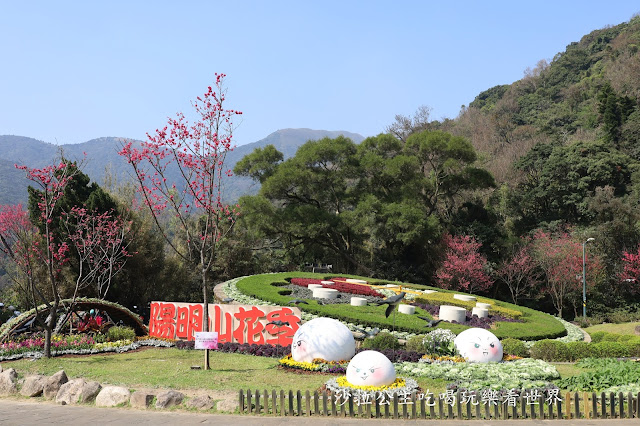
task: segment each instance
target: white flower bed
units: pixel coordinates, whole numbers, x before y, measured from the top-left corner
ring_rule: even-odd
[[[406,362],[394,364],[397,375],[410,375],[416,377],[423,377],[453,381],[457,381],[459,387],[469,390],[479,390],[489,388],[493,390],[509,389],[542,388],[550,385],[549,381],[561,377],[554,366],[542,360],[523,359],[515,361],[494,363],[434,363]]]
[[[111,352],[121,353],[137,349],[142,346],[167,347],[174,347],[174,343],[162,340],[149,339],[134,342],[127,340],[122,340],[114,342],[96,343],[92,349],[82,349],[52,350],[52,356],[71,355],[87,355]],[[0,361],[8,361],[26,358],[39,359],[44,356],[44,351],[32,351],[4,356],[0,356]]]

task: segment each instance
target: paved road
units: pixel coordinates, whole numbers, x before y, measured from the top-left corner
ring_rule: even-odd
[[[297,425],[302,424],[314,426],[319,425],[349,425],[378,424],[421,423],[433,426],[450,426],[454,425],[475,426],[498,425],[531,426],[628,426],[639,424],[637,419],[626,420],[556,420],[552,421],[526,420],[507,421],[499,420],[492,422],[480,420],[470,421],[460,421],[444,420],[440,421],[364,420],[337,418],[333,419],[317,418],[244,416],[208,414],[172,411],[168,412],[110,408],[101,408],[89,406],[63,406],[48,402],[36,402],[28,400],[0,399],[0,425],[89,425],[93,426],[130,424],[135,425],[256,425]]]

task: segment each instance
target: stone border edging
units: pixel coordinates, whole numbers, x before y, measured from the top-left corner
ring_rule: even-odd
[[[129,406],[139,409],[148,409],[152,407],[159,410],[177,407],[200,410],[213,410],[215,407],[217,412],[236,412],[238,405],[235,391],[222,398],[213,399],[209,394],[201,395],[190,398],[183,393],[175,390],[161,390],[157,391],[139,390],[132,391],[124,386],[102,385],[95,381],[87,381],[83,378],[69,379],[63,369],[51,376],[37,375],[31,375],[19,380],[17,371],[12,368],[4,370],[0,365],[0,397],[7,396],[21,395],[28,398],[36,398],[41,397],[48,400],[52,400],[59,405],[69,405],[94,404],[99,407],[114,407]]]

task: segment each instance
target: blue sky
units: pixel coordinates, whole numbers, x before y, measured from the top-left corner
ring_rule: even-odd
[[[281,128],[301,128],[345,130],[368,136],[381,133],[397,114],[412,115],[421,104],[433,108],[432,119],[455,118],[462,105],[468,105],[479,92],[499,84],[507,84],[522,78],[525,68],[534,66],[541,59],[549,59],[592,30],[625,22],[640,11],[640,3],[633,1],[455,1],[236,1],[28,1],[0,0],[0,134],[22,135],[58,144],[77,143],[106,135],[141,139],[166,123],[166,118],[180,111],[190,114],[190,103],[213,82],[215,72],[227,73],[228,107],[244,112],[235,135],[237,145],[256,141]]]

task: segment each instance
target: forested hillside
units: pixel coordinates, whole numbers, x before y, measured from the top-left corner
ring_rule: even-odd
[[[420,108],[413,117],[397,116],[385,135],[368,138],[358,146],[343,138],[310,142],[301,148],[295,157],[283,162],[276,149],[260,149],[237,165],[236,171],[262,184],[261,194],[243,199],[247,223],[273,250],[280,250],[282,263],[329,262],[341,269],[386,278],[433,283],[461,290],[486,292],[507,299],[516,299],[550,311],[579,315],[582,302],[582,248],[590,254],[585,276],[590,313],[621,305],[633,310],[640,299],[636,258],[640,238],[638,222],[640,137],[640,17],[628,22],[588,34],[549,61],[542,60],[526,71],[523,79],[483,91],[456,118],[430,122],[429,107]]]

